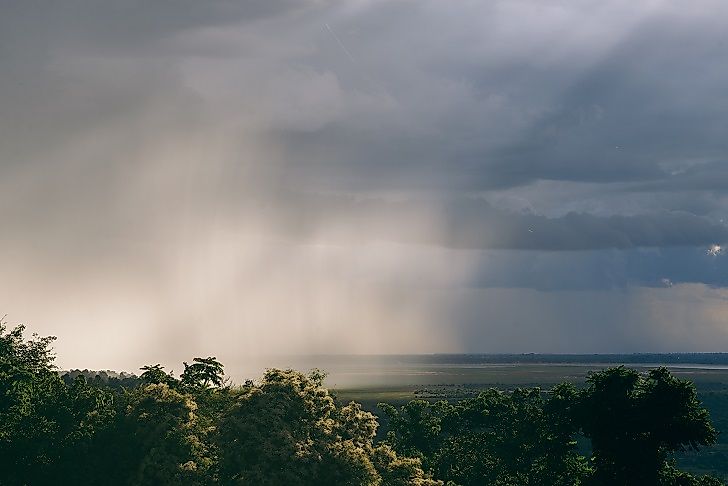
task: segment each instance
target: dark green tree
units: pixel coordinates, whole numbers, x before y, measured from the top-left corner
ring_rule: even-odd
[[[224,366],[214,357],[206,358],[194,358],[192,364],[184,363],[184,370],[180,377],[182,385],[189,387],[199,387],[206,388],[212,386],[221,387],[224,383]]]
[[[390,430],[386,439],[400,453],[421,458],[425,467],[432,469],[434,477],[465,486],[486,484],[499,485],[577,485],[585,477],[587,470],[585,462],[576,452],[574,439],[575,429],[571,421],[560,416],[565,411],[546,399],[538,388],[532,389],[518,389],[510,393],[490,389],[473,398],[451,403],[443,401],[432,403],[421,400],[413,401],[398,409],[385,404],[379,404],[389,419]]]
[[[93,468],[90,464],[76,461],[91,450],[94,436],[109,425],[114,414],[113,396],[110,392],[88,384],[84,376],[79,376],[68,386],[60,377],[53,363],[54,357],[50,346],[55,338],[34,336],[25,341],[23,326],[18,326],[8,332],[4,322],[0,322],[0,472],[0,485],[43,485],[58,484],[58,478],[63,477],[72,483],[83,484]]]
[[[618,484],[627,486],[636,485],[689,484],[685,478],[675,474],[669,461],[670,455],[675,452],[687,449],[697,450],[702,446],[713,445],[716,440],[716,432],[712,426],[708,412],[699,402],[694,385],[690,382],[677,379],[665,368],[656,368],[644,374],[622,366],[593,373],[588,377],[586,389],[582,391],[577,412],[577,420],[585,436],[591,439],[594,470],[592,484],[602,486]]]
[[[96,437],[98,454],[90,459],[98,465],[104,476],[96,484],[121,485],[173,485],[194,486],[213,483],[214,474],[214,461],[207,442],[207,430],[201,426],[197,414],[197,406],[192,396],[173,389],[163,382],[141,386],[124,394],[123,402],[112,428]]]
[[[161,364],[156,364],[154,365],[146,365],[140,368],[143,372],[140,377],[144,384],[166,384],[174,388],[178,384],[178,380],[166,372]]]
[[[691,383],[677,379],[662,367],[642,374],[622,366],[591,374],[584,389],[561,383],[547,393],[537,388],[506,392],[489,389],[472,398],[455,402],[414,400],[399,408],[381,403],[390,427],[386,443],[376,442],[377,418],[354,402],[341,406],[323,385],[325,375],[317,369],[307,375],[291,370],[268,370],[259,382],[247,381],[241,387],[225,386],[223,366],[215,357],[196,358],[177,381],[160,364],[143,366],[141,378],[86,370],[60,374],[53,364],[52,337],[25,339],[22,325],[9,331],[0,319],[0,486],[75,484],[120,486],[145,485],[277,485],[436,486],[444,480],[450,485],[539,486],[720,486],[716,478],[693,476],[676,468],[671,456],[677,451],[713,445],[717,434]],[[591,462],[577,453],[574,439],[578,432],[591,441]]]

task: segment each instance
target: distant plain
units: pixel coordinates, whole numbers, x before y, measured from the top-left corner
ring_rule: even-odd
[[[341,402],[355,401],[380,417],[381,426],[380,436],[385,435],[387,426],[377,405],[380,401],[400,405],[412,399],[439,400],[456,400],[475,396],[484,389],[493,387],[504,390],[522,387],[540,387],[546,391],[557,383],[570,382],[582,387],[589,372],[620,364],[644,371],[659,366],[667,366],[676,377],[694,382],[700,399],[709,410],[715,427],[720,433],[717,445],[699,452],[683,453],[675,457],[682,467],[696,473],[709,473],[728,480],[728,363],[724,362],[728,356],[723,354],[691,355],[697,363],[688,362],[686,355],[667,354],[663,355],[593,355],[585,358],[588,362],[572,362],[573,355],[560,356],[556,355],[484,355],[480,357],[471,355],[375,356],[324,356],[292,359],[285,365],[283,360],[275,366],[289,366],[301,369],[321,368],[328,373],[326,383]]]

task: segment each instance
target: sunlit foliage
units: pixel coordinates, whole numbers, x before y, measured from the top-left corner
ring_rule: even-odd
[[[679,380],[662,367],[644,374],[619,366],[591,374],[583,389],[565,383],[550,389],[487,390],[473,398],[457,401],[412,401],[399,407],[380,403],[389,422],[386,440],[377,440],[378,418],[354,402],[342,404],[323,386],[325,375],[317,369],[307,374],[292,370],[269,369],[261,379],[234,386],[225,378],[223,365],[213,357],[193,359],[178,379],[158,364],[143,366],[141,376],[112,381],[95,375],[90,383],[82,372],[62,377],[53,365],[52,337],[25,339],[22,325],[10,330],[0,320],[0,486],[45,485],[173,486],[236,485],[466,486],[487,484],[494,486],[715,486],[723,483],[711,477],[698,478],[677,469],[671,459],[672,452],[713,445],[717,435],[690,382]],[[577,449],[577,436],[589,440],[590,458]]]

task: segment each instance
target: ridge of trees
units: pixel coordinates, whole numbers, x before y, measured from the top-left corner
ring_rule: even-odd
[[[696,477],[677,469],[671,458],[675,451],[710,446],[716,442],[716,432],[691,382],[677,379],[662,367],[643,374],[622,366],[592,373],[582,389],[566,383],[547,391],[536,388],[509,391],[487,390],[475,397],[457,401],[413,400],[399,407],[380,403],[389,427],[385,440],[377,440],[378,418],[354,402],[342,404],[324,386],[325,373],[315,370],[307,374],[292,370],[268,369],[260,379],[235,386],[225,378],[223,365],[214,357],[195,358],[177,378],[158,364],[143,365],[140,377],[99,375],[90,380],[81,372],[61,375],[54,364],[53,337],[25,337],[23,325],[10,329],[0,320],[0,486],[68,484],[81,485],[272,485],[465,486],[487,484],[497,486],[716,486],[724,483],[708,476]],[[585,437],[592,447],[588,457],[577,448],[577,436]]]

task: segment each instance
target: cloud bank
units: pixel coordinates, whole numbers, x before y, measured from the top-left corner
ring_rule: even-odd
[[[1,309],[14,321],[25,321],[40,332],[59,334],[59,354],[69,356],[68,365],[131,368],[163,352],[170,363],[205,351],[233,359],[238,353],[345,352],[712,350],[727,337],[718,323],[725,314],[726,256],[706,254],[711,245],[727,243],[728,161],[725,38],[728,9],[723,1],[702,0],[687,7],[677,1],[609,2],[504,1],[459,3],[361,0],[161,2],[123,1],[111,5],[75,0],[68,2],[6,2],[0,9],[0,224]],[[98,342],[118,342],[118,350],[100,352]]]

